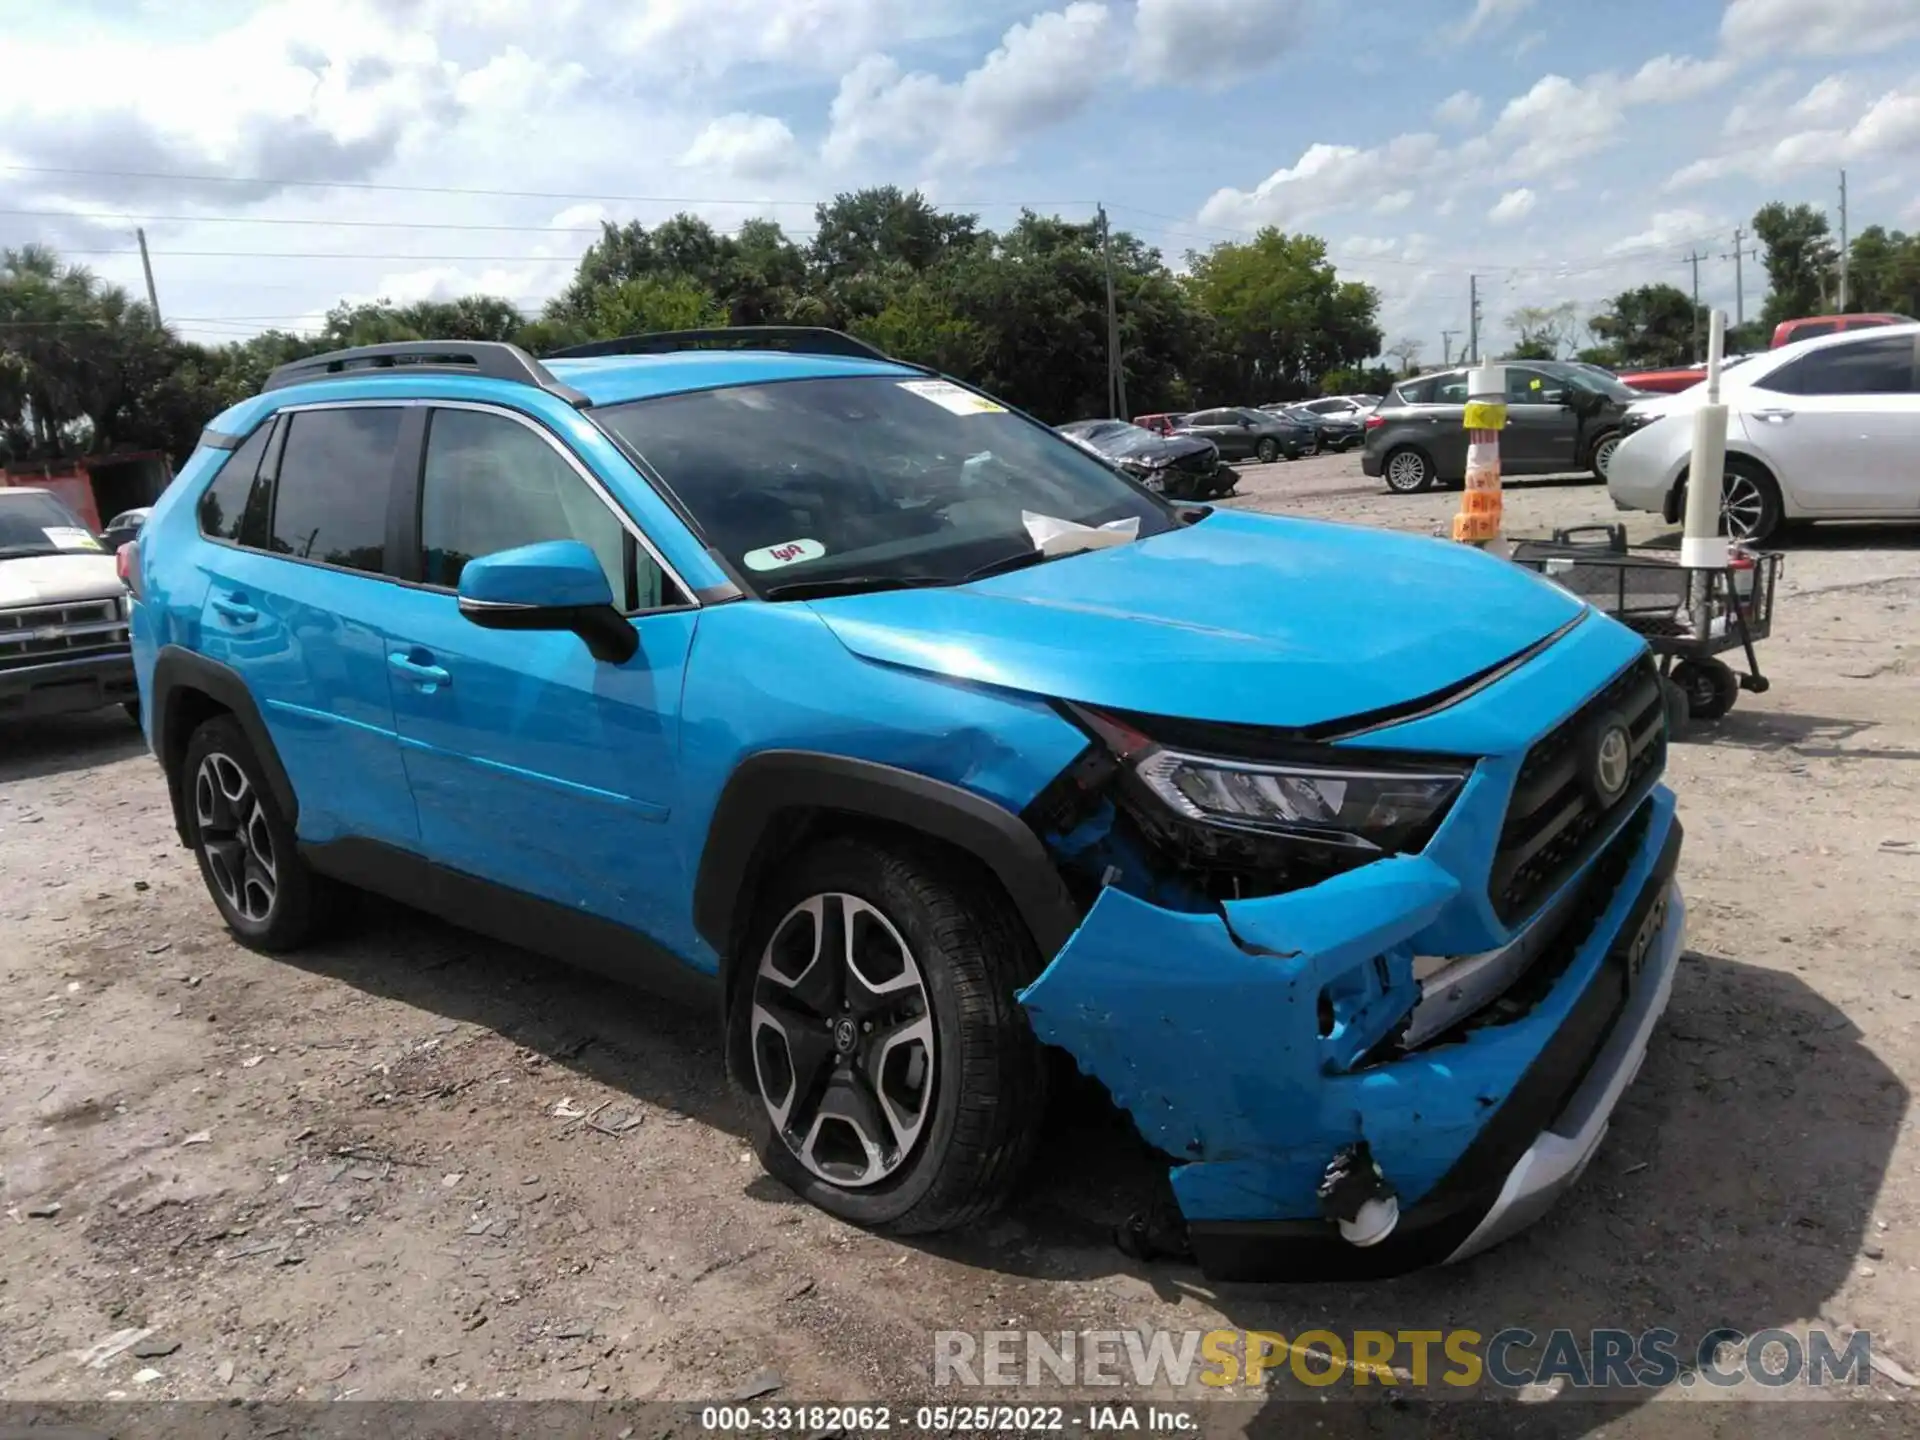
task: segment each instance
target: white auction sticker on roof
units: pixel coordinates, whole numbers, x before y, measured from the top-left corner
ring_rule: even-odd
[[[62,550],[101,550],[98,541],[82,527],[42,527],[47,541]]]
[[[821,558],[826,554],[826,547],[816,540],[803,538],[751,551],[742,557],[747,568],[754,571],[766,571]]]
[[[947,381],[931,380],[900,382],[900,387],[925,399],[956,415],[991,414],[1007,413],[1006,407]]]

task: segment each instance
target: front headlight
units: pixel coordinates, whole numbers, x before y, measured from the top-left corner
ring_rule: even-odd
[[[1287,764],[1258,764],[1158,749],[1135,764],[1138,777],[1162,802],[1189,819],[1242,828],[1287,834],[1330,844],[1387,854],[1414,848],[1448,807],[1464,780],[1460,774],[1423,773]]]
[[[1345,853],[1344,865],[1365,863],[1375,856],[1415,851],[1425,845],[1464,785],[1471,768],[1466,762],[1369,760],[1320,746],[1312,759],[1250,759],[1206,754],[1165,745],[1112,716],[1081,710],[1080,718],[1130,771],[1140,787],[1177,820],[1211,829],[1329,848]]]

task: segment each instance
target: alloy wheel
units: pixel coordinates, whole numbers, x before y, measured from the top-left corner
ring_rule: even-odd
[[[935,1035],[928,992],[921,969],[897,928],[873,905],[850,894],[815,895],[795,906],[776,926],[761,956],[754,982],[750,1043],[759,1095],[782,1142],[810,1173],[838,1187],[861,1188],[880,1183],[906,1163],[931,1113],[934,1095]]]
[[[233,913],[254,924],[263,924],[271,917],[278,892],[277,864],[272,837],[262,805],[244,771],[230,756],[216,752],[205,756],[196,774],[193,793],[198,836],[213,882]]]
[[[1766,500],[1758,484],[1748,476],[1730,470],[1723,479],[1722,513],[1724,533],[1736,540],[1749,540],[1759,534],[1765,522]]]
[[[1601,441],[1594,453],[1593,467],[1603,481],[1607,476],[1611,461],[1619,443],[1618,436],[1609,436]]]
[[[1391,489],[1400,492],[1411,492],[1422,488],[1426,481],[1427,473],[1427,462],[1415,451],[1401,451],[1393,456],[1388,463],[1386,479]]]

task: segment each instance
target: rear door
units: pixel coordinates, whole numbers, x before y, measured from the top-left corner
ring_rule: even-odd
[[[1897,515],[1920,508],[1920,393],[1916,393],[1916,336],[1864,332],[1859,339],[1829,345],[1790,362],[1750,385],[1742,399],[1740,419],[1747,436],[1798,507],[1810,513]]]
[[[238,672],[253,696],[299,801],[299,838],[316,844],[354,836],[414,850],[420,834],[399,751],[387,674],[383,618],[399,590],[389,570],[388,514],[409,408],[390,404],[294,407],[235,454],[239,463],[259,438],[258,472],[250,478],[226,466],[201,503],[209,587],[201,618],[203,652]]]
[[[391,675],[405,770],[417,800],[424,853],[442,866],[657,936],[671,932],[670,902],[685,892],[664,828],[676,795],[681,683],[698,613],[682,583],[670,573],[584,463],[533,418],[500,408],[447,404],[432,408],[404,563],[418,583],[399,593],[388,613]],[[578,539],[597,554],[641,641],[633,658],[620,665],[596,660],[577,636],[567,632],[510,632],[479,628],[459,615],[456,588],[468,559],[554,538]]]

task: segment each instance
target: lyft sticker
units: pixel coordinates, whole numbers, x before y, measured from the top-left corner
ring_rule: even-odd
[[[803,538],[751,551],[742,558],[747,568],[754,571],[767,571],[820,558],[826,554],[826,548],[816,540]]]

